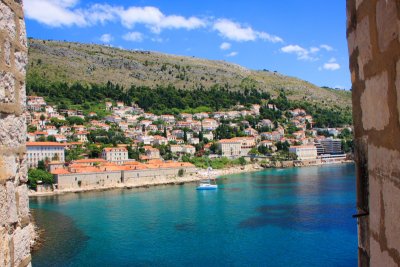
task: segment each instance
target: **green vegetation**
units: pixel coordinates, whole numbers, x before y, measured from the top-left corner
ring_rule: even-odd
[[[45,97],[52,103],[59,103],[60,107],[67,107],[66,103],[71,103],[80,109],[91,110],[91,105],[87,103],[95,103],[102,102],[106,99],[111,99],[114,101],[121,101],[129,105],[133,102],[137,103],[141,108],[156,114],[178,114],[182,112],[207,112],[230,108],[239,103],[244,105],[255,104],[261,104],[261,100],[270,98],[270,94],[253,89],[247,89],[243,92],[227,90],[216,85],[208,90],[204,89],[198,89],[194,95],[191,91],[178,89],[171,85],[166,87],[159,86],[154,89],[147,87],[140,87],[132,86],[129,90],[125,90],[120,85],[109,82],[104,85],[90,84],[92,85],[84,85],[80,83],[71,84],[45,81],[37,78],[28,80],[27,89],[28,94],[37,94]]]
[[[40,181],[45,184],[54,184],[53,175],[44,170],[40,169],[30,169],[28,172],[28,181],[30,188],[35,189],[36,189],[37,185],[38,182]]]
[[[351,107],[351,93],[347,91],[322,88],[296,78],[285,76],[275,72],[249,70],[236,65],[225,62],[162,54],[154,52],[132,51],[98,45],[63,42],[50,40],[44,41],[31,38],[29,42],[29,63],[27,71],[27,85],[37,83],[42,76],[47,80],[42,83],[57,84],[66,83],[71,86],[77,82],[86,85],[82,89],[92,84],[107,84],[108,80],[115,84],[119,83],[127,91],[133,84],[137,87],[147,87],[151,89],[173,87],[180,90],[194,91],[201,90],[208,90],[217,84],[222,88],[235,92],[243,92],[254,89],[270,94],[274,98],[278,97],[282,88],[290,101],[303,101],[322,108],[347,108]],[[90,110],[95,112],[100,102],[82,98],[85,102],[87,107],[81,107],[84,113]],[[114,95],[113,90],[109,90],[110,99],[119,99]],[[203,106],[215,109],[216,105],[204,104]],[[65,99],[64,103],[69,106],[75,104]],[[190,105],[186,106],[189,110],[194,107]],[[60,104],[62,102],[58,101],[54,103]]]
[[[246,164],[245,158],[241,157],[237,159],[228,159],[227,157],[223,157],[214,159],[210,159],[206,157],[189,157],[187,158],[182,158],[183,161],[189,162],[193,164],[198,168],[207,169],[209,165],[210,166],[214,169],[222,169],[235,166],[242,166]]]

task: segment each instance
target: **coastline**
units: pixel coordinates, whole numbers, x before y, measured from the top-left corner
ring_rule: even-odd
[[[117,189],[128,189],[154,186],[165,185],[178,185],[195,182],[206,179],[207,175],[207,170],[201,169],[194,175],[189,175],[181,177],[177,177],[164,179],[155,179],[151,181],[146,180],[144,181],[139,181],[133,184],[120,184],[111,186],[95,187],[88,187],[80,189],[75,189],[59,190],[44,192],[37,192],[30,189],[29,197],[42,197],[66,194],[71,193],[78,193],[98,191],[103,191]],[[298,167],[319,166],[337,164],[346,164],[355,162],[350,160],[343,160],[335,162],[325,163],[307,164],[297,165],[292,162],[288,164],[281,163],[264,167],[257,163],[248,164],[244,166],[236,166],[223,169],[213,170],[210,174],[211,177],[215,179],[221,176],[244,173],[256,172],[271,168],[285,168]]]

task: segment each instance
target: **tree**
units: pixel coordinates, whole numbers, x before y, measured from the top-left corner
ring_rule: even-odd
[[[312,127],[309,121],[307,119],[306,128],[307,130],[311,130],[312,128]]]
[[[200,131],[198,137],[200,142],[202,142],[204,137],[203,133],[204,132]]]
[[[40,116],[41,126],[43,127],[44,126],[44,122],[46,118],[42,113]]]
[[[40,181],[44,183],[45,184],[53,184],[54,182],[53,175],[44,170],[38,169],[30,169],[28,172],[28,182],[30,187],[34,189],[36,189],[37,185],[37,182]]]
[[[33,125],[29,125],[27,129],[27,130],[29,133],[33,133],[33,132],[37,131],[37,127]]]
[[[37,169],[45,171],[46,169],[45,162],[43,160],[39,160],[41,161],[38,161],[38,164]]]
[[[50,136],[46,136],[48,137],[46,138],[48,142],[56,142],[56,140],[55,136],[51,135],[48,135]]]
[[[185,128],[184,133],[183,139],[185,143],[188,141],[187,135],[187,131]]]
[[[163,133],[163,137],[167,138],[167,130],[165,126],[164,125]]]
[[[246,165],[247,162],[246,161],[244,157],[241,157],[237,160],[239,160],[239,164],[243,166]]]

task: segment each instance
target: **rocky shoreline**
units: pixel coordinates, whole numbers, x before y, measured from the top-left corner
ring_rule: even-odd
[[[133,184],[121,184],[105,187],[90,187],[79,189],[61,190],[57,190],[46,192],[38,192],[31,190],[29,193],[29,197],[37,197],[59,195],[70,193],[77,193],[97,191],[103,191],[115,189],[149,188],[150,186],[169,185],[179,185],[187,183],[196,182],[207,178],[207,170],[201,169],[196,175],[192,175],[165,179],[155,179],[151,181],[140,181]],[[243,173],[255,172],[270,168],[287,168],[296,167],[319,166],[333,164],[351,163],[354,161],[348,160],[337,161],[339,162],[326,163],[304,162],[300,163],[291,161],[279,162],[275,162],[274,164],[262,165],[258,163],[249,164],[244,166],[237,166],[218,170],[214,170],[209,174],[213,178],[229,175]]]

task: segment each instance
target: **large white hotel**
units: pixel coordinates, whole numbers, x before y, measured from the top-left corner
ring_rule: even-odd
[[[64,162],[65,158],[64,157],[65,144],[54,142],[27,142],[26,146],[27,148],[27,163],[29,168],[35,168],[38,166],[38,162],[42,160],[45,161],[45,160],[54,161]]]

